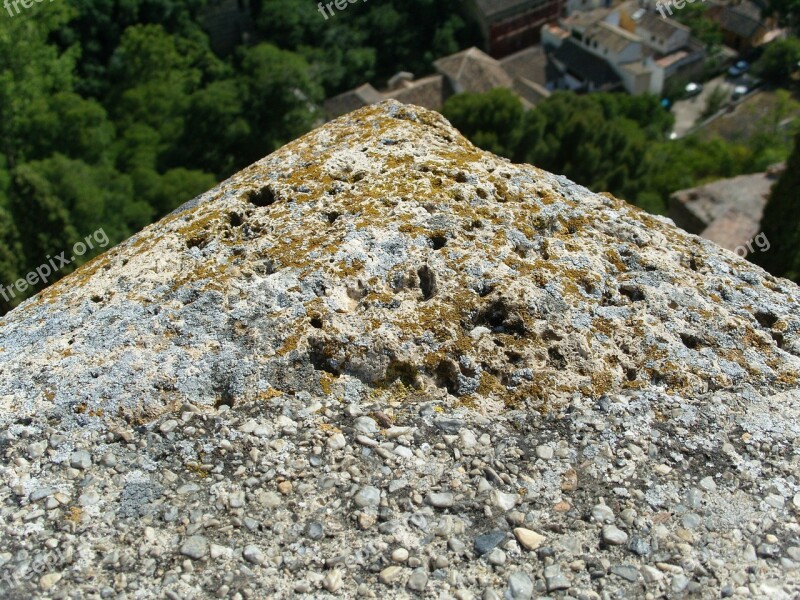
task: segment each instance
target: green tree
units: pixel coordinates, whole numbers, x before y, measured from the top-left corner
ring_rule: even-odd
[[[791,74],[800,71],[800,39],[793,37],[788,37],[783,39],[777,40],[768,45],[766,49],[754,66],[754,70],[763,78],[777,85],[784,85],[790,82]]]
[[[46,256],[55,255],[69,248],[80,239],[71,219],[67,206],[55,193],[53,186],[39,170],[36,164],[25,164],[16,168],[12,174],[12,192],[10,200],[10,206],[16,228],[19,233],[24,265],[31,267],[44,261]]]
[[[4,154],[10,166],[41,157],[36,135],[42,133],[35,123],[46,118],[48,113],[52,112],[52,98],[59,93],[72,91],[75,59],[79,51],[76,45],[62,52],[48,41],[50,36],[70,18],[71,10],[65,5],[57,3],[44,10],[39,5],[23,18],[1,18],[0,24],[0,152]]]
[[[173,210],[185,202],[210,189],[216,184],[216,179],[213,175],[199,171],[176,168],[168,171],[159,177],[158,183],[148,196],[149,204],[154,207],[159,214],[165,214]]]
[[[767,5],[767,13],[777,16],[778,20],[780,24],[794,29],[796,33],[800,27],[800,0],[768,0]]]
[[[176,145],[182,152],[182,163],[188,167],[214,173],[221,179],[230,175],[244,164],[239,157],[241,147],[248,142],[252,133],[250,125],[245,117],[240,87],[235,79],[231,78],[212,82],[205,87],[196,91],[189,97],[185,118],[185,126],[181,140]]]
[[[481,35],[475,23],[461,17],[467,14],[462,0],[414,0],[375,2],[358,2],[325,18],[317,9],[316,4],[298,0],[264,0],[256,4],[257,26],[261,38],[283,49],[299,53],[308,60],[320,82],[325,86],[326,95],[330,96],[369,81],[381,85],[397,71],[404,70],[419,74],[428,72],[432,61],[458,49],[481,44]]]
[[[454,96],[448,100],[443,110],[443,114],[457,128],[475,144],[494,153],[510,158],[517,156],[524,117],[524,110],[521,102],[517,96],[509,90],[498,88],[483,94],[464,93]]]
[[[787,162],[786,169],[773,188],[764,212],[761,225],[763,231],[770,243],[770,250],[752,255],[752,260],[773,274],[779,276],[786,277],[800,283],[800,221],[797,217],[800,205],[800,133],[795,138],[794,149]]]
[[[241,61],[243,114],[250,126],[251,132],[248,142],[240,148],[240,160],[247,164],[259,159],[312,128],[318,118],[318,108],[323,96],[322,88],[310,76],[308,63],[302,57],[289,51],[281,50],[270,44],[260,44],[243,51]]]
[[[170,34],[185,38],[202,39],[203,35],[198,19],[199,10],[207,0],[71,0],[70,4],[74,9],[72,18],[57,31],[55,38],[62,46],[80,45],[81,53],[76,65],[77,69],[76,92],[101,99],[107,94],[112,82],[108,74],[109,60],[118,46],[124,31],[131,26],[156,24],[161,26]]]
[[[687,3],[683,9],[674,11],[672,18],[685,25],[691,29],[692,35],[705,44],[710,54],[714,52],[722,45],[723,38],[719,24],[705,15],[710,7],[706,4],[697,3],[691,4]]]
[[[0,286],[7,286],[19,279],[20,272],[22,250],[19,243],[19,235],[12,216],[8,209],[8,187],[10,183],[10,174],[0,166]],[[0,295],[0,314],[3,314],[12,308],[16,303],[13,298],[5,298]]]

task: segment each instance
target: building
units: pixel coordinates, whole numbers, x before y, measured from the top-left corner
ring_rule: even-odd
[[[561,44],[549,53],[552,63],[560,74],[554,80],[556,89],[566,89],[578,92],[608,92],[624,90],[622,80],[608,62],[588,50],[579,42],[568,36]]]
[[[671,54],[686,46],[690,40],[690,28],[674,20],[664,19],[654,12],[647,11],[629,16],[624,11],[620,11],[620,27],[633,33],[640,38],[643,42],[663,55]]]
[[[558,78],[558,72],[551,58],[546,53],[541,45],[537,45],[508,56],[500,60],[500,64],[505,71],[513,80],[513,89],[524,102],[534,106],[547,98],[555,88],[553,82]]]
[[[754,2],[746,0],[741,2],[727,5],[715,4],[708,11],[708,17],[718,23],[722,32],[724,44],[740,52],[746,52],[764,43],[765,38],[774,24],[772,20],[763,20],[762,15],[762,8]]]
[[[667,80],[677,75],[690,76],[702,67],[705,51],[702,44],[691,38],[689,29],[677,22],[663,19],[637,2],[626,2],[613,9],[600,8],[585,12],[577,12],[542,28],[542,43],[554,57],[562,75],[556,86],[579,91],[596,91],[615,87],[616,79],[628,93],[635,94],[647,93],[661,94]],[[601,68],[598,59],[607,66]]]
[[[547,85],[548,77],[553,77],[555,72],[542,48],[538,46],[510,55],[500,61],[474,47],[434,61],[435,74],[416,80],[410,72],[400,72],[389,80],[386,90],[380,91],[368,83],[325,101],[325,114],[331,119],[356,109],[388,99],[392,99],[440,111],[445,101],[452,95],[463,92],[482,93],[498,88],[509,89],[516,94],[527,109],[549,96],[550,90]]]
[[[447,78],[452,93],[460,93],[465,92],[482,93],[501,87],[510,89],[513,85],[513,81],[511,77],[503,68],[500,62],[477,48],[473,48],[436,60],[434,66],[436,70]]]
[[[541,26],[559,17],[563,13],[566,0],[469,0],[468,7],[481,29],[484,37],[486,51],[495,58],[502,58],[539,42]]]
[[[677,191],[670,196],[668,216],[680,227],[689,232],[700,235],[731,251],[744,246],[761,231],[760,223],[772,186],[785,168],[784,163],[771,167],[767,172],[739,176],[712,182],[698,187]]]

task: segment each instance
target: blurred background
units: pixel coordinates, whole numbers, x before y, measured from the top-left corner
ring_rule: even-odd
[[[233,173],[324,122],[362,106],[390,98],[438,110],[477,145],[518,162],[527,162],[566,176],[598,192],[609,192],[650,212],[670,216],[680,227],[704,236],[782,276],[800,280],[800,38],[800,0],[679,2],[665,11],[665,2],[586,0],[363,0],[317,3],[310,0],[58,0],[30,5],[6,3],[0,16],[0,286],[7,286],[101,227],[114,245]],[[0,298],[0,314],[43,287],[42,283],[12,298]],[[96,248],[58,273],[61,277],[104,249]]]

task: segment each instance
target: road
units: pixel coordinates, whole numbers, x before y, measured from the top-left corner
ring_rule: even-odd
[[[672,111],[675,116],[675,125],[673,131],[676,137],[682,137],[697,123],[706,106],[708,100],[717,86],[722,86],[728,93],[729,100],[735,86],[731,81],[727,80],[725,75],[721,75],[705,83],[703,91],[698,95],[688,99],[675,102],[673,106]]]

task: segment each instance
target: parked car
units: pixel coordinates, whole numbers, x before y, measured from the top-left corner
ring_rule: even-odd
[[[737,100],[748,93],[749,89],[746,85],[737,85],[734,89],[732,95],[732,100]]]
[[[703,91],[703,85],[698,83],[693,82],[687,84],[685,88],[685,93],[687,97],[691,97],[695,96],[699,94]]]
[[[749,63],[745,61],[738,61],[735,65],[731,66],[728,70],[728,75],[733,78],[738,77],[745,73],[749,70]]]

